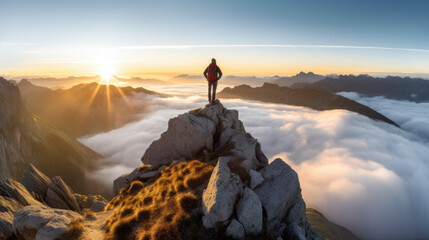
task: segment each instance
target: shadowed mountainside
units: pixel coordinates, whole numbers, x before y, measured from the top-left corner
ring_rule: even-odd
[[[217,94],[219,98],[236,98],[261,101],[265,102],[280,103],[292,105],[308,107],[317,110],[324,110],[343,109],[355,112],[376,120],[380,120],[393,125],[398,126],[397,124],[383,115],[368,107],[342,96],[330,93],[320,89],[312,88],[300,88],[296,89],[285,87],[281,87],[275,84],[266,83],[261,87],[253,88],[247,85],[243,85],[232,88],[227,87]]]
[[[85,193],[92,191],[100,191],[102,187],[86,178],[85,171],[94,169],[93,161],[101,157],[100,155],[52,126],[36,115],[30,113],[21,99],[21,95],[17,86],[3,78],[0,78],[0,175],[0,179],[5,179],[10,178],[17,179],[21,177],[29,163],[31,163],[49,176],[55,176],[59,175],[65,179],[72,187],[80,192]]]
[[[359,238],[354,235],[354,234],[344,227],[334,223],[328,220],[323,214],[316,210],[311,208],[306,208],[306,215],[308,220],[319,233],[323,238],[331,240],[358,240]]]
[[[319,88],[331,92],[354,92],[362,94],[369,97],[378,96],[383,96],[387,98],[412,101],[417,102],[429,102],[429,80],[419,78],[401,77],[389,76],[385,78],[379,78],[366,75],[352,76],[354,75],[341,75],[337,78],[328,78],[312,83],[297,83],[291,86],[292,88],[313,87]]]
[[[26,80],[22,80],[18,85],[21,91],[23,100],[28,107],[30,111],[45,119],[54,126],[73,137],[78,137],[93,134],[118,128],[128,123],[136,120],[136,114],[148,112],[152,110],[150,106],[150,97],[146,97],[157,93],[144,88],[118,87],[111,85],[100,85],[96,83],[84,84],[80,84],[65,90],[52,90],[48,88],[36,86]],[[135,104],[131,99],[137,94],[139,94],[139,104]],[[141,104],[141,101],[147,102],[147,104]]]

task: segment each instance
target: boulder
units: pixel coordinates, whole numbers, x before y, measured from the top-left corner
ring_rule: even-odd
[[[261,171],[266,180],[253,190],[258,195],[264,209],[265,209],[268,223],[283,220],[289,210],[301,199],[301,191],[297,174],[285,163],[281,159],[277,159]]]
[[[37,206],[33,205],[25,207],[17,212],[13,221],[13,229],[16,236],[26,239],[38,239],[43,240],[58,239],[67,232],[70,223],[74,220],[80,220],[81,216],[75,212],[67,210],[54,209],[43,206]]]
[[[265,180],[262,176],[262,174],[252,169],[251,168],[249,172],[250,180],[250,188],[253,189],[260,184]]]
[[[94,201],[90,209],[91,211],[96,212],[100,212],[104,211],[104,209],[107,204],[107,202],[103,201],[95,200],[97,201]]]
[[[261,163],[257,157],[257,151],[260,147],[259,143],[248,133],[242,130],[238,130],[229,128],[221,132],[219,142],[219,148],[223,146],[228,143],[234,144],[234,148],[230,151],[236,156],[239,157],[243,157],[245,160],[240,165],[248,171],[251,169],[257,170],[267,165],[264,158],[261,157],[261,153],[259,153],[261,161]]]
[[[215,123],[210,119],[206,117],[198,117],[192,114],[186,113],[188,114],[182,114],[169,120],[167,131],[161,134],[161,138],[153,142],[145,152],[141,160],[144,164],[148,164],[156,166],[165,165],[173,161],[181,158],[190,159],[194,153],[204,149],[211,151],[213,150],[213,138],[216,128]]]
[[[232,219],[231,223],[228,226],[226,230],[226,236],[230,237],[231,238],[241,240],[241,239],[245,239],[245,231],[241,223],[236,220],[237,219]]]
[[[63,181],[61,177],[57,176],[52,178],[52,182],[49,184],[46,198],[45,203],[50,206],[50,207],[75,211],[80,212],[80,208],[71,188]]]
[[[238,221],[242,224],[247,235],[255,235],[261,232],[263,225],[262,205],[258,197],[255,192],[248,188],[245,188],[244,192],[242,197],[236,206],[236,212]]]
[[[234,206],[237,199],[241,194],[243,190],[243,185],[238,175],[231,172],[228,166],[230,158],[226,157],[220,157],[217,164],[212,173],[207,188],[203,192],[203,197],[202,201],[203,205],[203,225],[207,228],[213,228],[219,222],[225,222],[230,218],[234,210]]]
[[[29,164],[22,178],[21,182],[30,193],[36,194],[43,197],[43,198],[46,196],[49,184],[52,183],[50,179],[31,164]]]

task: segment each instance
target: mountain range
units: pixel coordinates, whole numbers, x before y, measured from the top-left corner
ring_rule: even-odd
[[[352,75],[341,75],[336,78],[332,78],[328,77],[322,80],[312,83],[295,83],[291,86],[292,88],[313,87],[319,88],[331,92],[355,92],[370,97],[379,96],[383,96],[387,98],[412,101],[417,102],[429,102],[429,81],[421,78],[400,77],[394,76],[388,76],[383,78],[366,75],[360,75],[356,76]]]
[[[150,111],[150,98],[145,98],[142,96],[151,96],[158,93],[143,88],[119,87],[112,85],[101,85],[97,83],[90,83],[80,84],[67,89],[61,89],[53,90],[49,88],[37,86],[26,80],[21,80],[18,84],[23,99],[29,110],[46,120],[54,126],[73,137],[79,137],[110,130],[120,127],[132,121],[136,120],[136,114],[142,113]],[[140,101],[144,101],[148,103],[135,105],[130,99],[137,94],[141,94]]]

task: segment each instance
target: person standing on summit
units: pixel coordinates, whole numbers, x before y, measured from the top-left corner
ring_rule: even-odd
[[[211,62],[207,68],[205,70],[203,74],[207,80],[208,82],[208,100],[211,105],[214,101],[216,97],[216,90],[218,82],[218,81],[222,76],[222,72],[220,69],[216,64],[216,59],[212,58]],[[213,86],[213,94],[211,94],[211,89]]]

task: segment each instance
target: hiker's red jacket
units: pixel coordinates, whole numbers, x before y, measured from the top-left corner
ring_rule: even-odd
[[[216,64],[212,63],[205,69],[205,70],[203,74],[208,81],[214,81],[219,80],[222,76],[222,72],[218,66]],[[209,69],[215,69],[215,73],[213,74],[212,75],[212,71]]]

